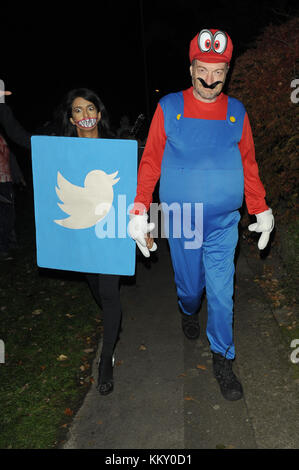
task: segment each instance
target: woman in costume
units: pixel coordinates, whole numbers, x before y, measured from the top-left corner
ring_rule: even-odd
[[[85,274],[92,292],[98,304],[103,311],[103,324],[104,328],[102,349],[99,363],[98,382],[98,390],[101,395],[106,395],[112,392],[114,387],[113,374],[113,365],[114,361],[113,354],[117,340],[120,327],[122,311],[121,313],[120,291],[119,287],[120,281],[120,275],[96,274]],[[110,129],[108,115],[104,105],[96,93],[86,88],[72,90],[68,93],[59,109],[59,117],[61,129],[61,135],[68,137],[99,138],[115,138]],[[148,239],[149,247],[154,241]]]
[[[113,354],[118,335],[121,319],[121,309],[119,285],[120,280],[120,276],[116,275],[98,274],[85,274],[92,292],[98,304],[103,311],[103,321],[104,331],[101,355],[99,363],[98,384],[97,384],[100,395],[106,395],[112,392],[114,387],[113,376]],[[92,91],[85,88],[70,90],[60,107],[61,135],[69,137],[104,138],[112,137],[109,125],[109,119],[105,107],[99,97]]]

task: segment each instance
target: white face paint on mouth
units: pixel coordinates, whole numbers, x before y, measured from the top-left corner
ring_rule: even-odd
[[[92,118],[88,119],[82,119],[78,121],[76,121],[76,123],[80,128],[85,129],[90,129],[94,128],[97,124],[97,119],[95,118]]]

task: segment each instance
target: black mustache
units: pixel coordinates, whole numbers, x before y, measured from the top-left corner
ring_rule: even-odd
[[[224,82],[221,81],[217,81],[213,83],[210,85],[207,84],[203,79],[198,77],[198,79],[205,88],[213,89],[219,84]]]

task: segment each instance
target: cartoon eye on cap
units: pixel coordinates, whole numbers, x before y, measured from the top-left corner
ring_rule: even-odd
[[[225,50],[227,45],[227,37],[225,33],[221,31],[217,31],[214,36],[213,49],[216,53],[222,54]]]
[[[213,37],[212,33],[208,30],[202,30],[198,36],[198,43],[199,49],[203,52],[208,52],[211,50],[213,42]]]
[[[189,57],[191,65],[192,61],[196,59],[204,62],[211,63],[217,63],[221,62],[230,63],[231,57],[232,57],[233,47],[232,41],[228,34],[222,30],[214,29],[206,29],[201,30],[192,40],[189,47]]]
[[[198,43],[199,49],[203,52],[210,52],[212,48],[212,50],[218,54],[222,54],[226,50],[227,42],[227,37],[225,33],[221,31],[217,31],[214,36],[210,30],[204,29],[199,33],[198,38]]]

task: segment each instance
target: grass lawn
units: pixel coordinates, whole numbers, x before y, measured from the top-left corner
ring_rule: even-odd
[[[101,311],[97,306],[82,275],[37,268],[36,261],[34,224],[31,192],[27,191],[17,197],[17,235],[19,247],[7,259],[0,259],[0,309],[1,321],[0,338],[5,343],[5,363],[0,365],[0,398],[1,404],[0,431],[0,449],[46,449],[58,447],[65,437],[72,417],[80,405],[92,381],[97,379],[91,376],[91,365],[95,356],[102,329],[101,322]]]

